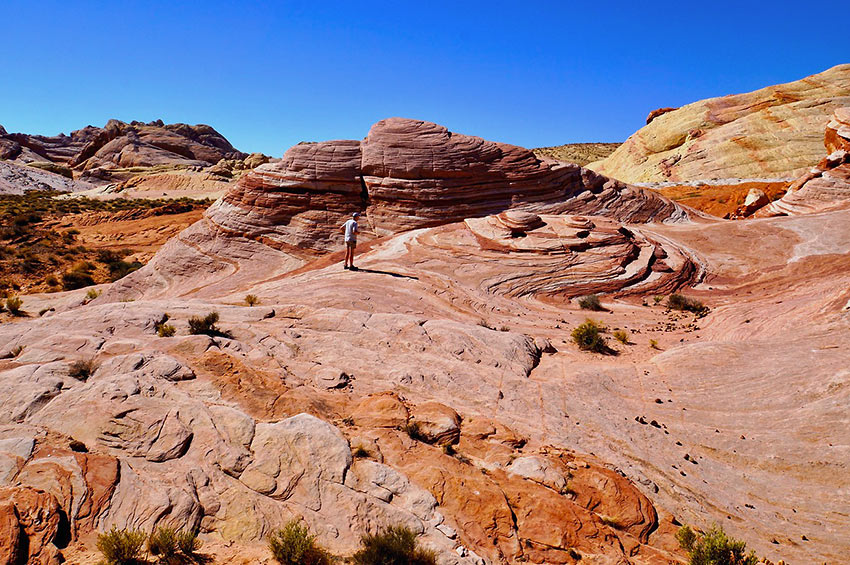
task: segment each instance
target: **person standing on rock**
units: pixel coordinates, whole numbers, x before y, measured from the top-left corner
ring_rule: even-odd
[[[356,246],[356,239],[358,231],[358,225],[357,220],[360,216],[359,212],[354,212],[351,219],[350,219],[345,222],[340,230],[344,232],[345,245],[346,247],[345,252],[344,269],[357,270],[353,263],[354,255],[354,250]]]

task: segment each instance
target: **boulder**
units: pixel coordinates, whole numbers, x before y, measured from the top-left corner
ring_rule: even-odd
[[[415,425],[420,436],[429,443],[440,445],[448,445],[455,444],[459,441],[461,420],[458,414],[451,408],[438,402],[426,402],[415,407],[411,414],[411,422]]]

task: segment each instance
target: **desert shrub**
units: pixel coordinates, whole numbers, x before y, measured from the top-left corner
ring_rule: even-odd
[[[190,531],[182,531],[177,533],[177,548],[182,555],[197,562],[202,561],[199,557],[197,553],[202,547],[202,543],[198,538],[196,532]]]
[[[259,304],[259,300],[257,296],[253,294],[249,294],[245,296],[244,301],[247,306],[251,307],[257,304]]]
[[[88,359],[84,360],[79,360],[72,363],[69,369],[69,376],[80,381],[85,381],[90,377],[91,377],[96,370],[98,365],[93,359]]]
[[[678,530],[676,537],[683,549],[689,553],[689,565],[757,565],[759,560],[754,551],[746,554],[746,543],[727,536],[721,527],[715,525],[706,533],[698,536],[687,524]]]
[[[679,294],[671,294],[667,300],[667,306],[671,309],[692,312],[696,314],[702,314],[706,313],[708,309],[704,305],[703,303],[697,300],[689,298]]]
[[[490,324],[487,320],[483,319],[482,319],[477,322],[477,325],[492,330],[496,330],[496,327]]]
[[[601,353],[607,353],[609,349],[602,333],[605,327],[592,320],[588,319],[572,331],[571,336],[574,342],[583,350]]]
[[[94,289],[90,289],[86,294],[86,298],[89,300],[93,300],[99,297],[101,293],[99,290]]]
[[[81,273],[91,273],[97,266],[88,261],[76,261],[71,268],[71,271]]]
[[[601,516],[601,522],[606,525],[612,528],[617,529],[621,529],[622,525],[619,520],[615,518],[607,516]]]
[[[593,311],[603,311],[606,309],[601,305],[600,299],[598,295],[593,294],[579,298],[578,303],[581,309]]]
[[[62,285],[64,290],[73,290],[96,284],[94,280],[90,274],[84,272],[74,271],[64,272],[62,276]]]
[[[168,320],[170,319],[170,315],[168,313],[164,313],[162,317],[159,321],[155,322],[154,328],[158,336],[163,338],[167,337],[171,337],[175,335],[176,329],[173,325],[167,324]]]
[[[177,553],[177,535],[175,529],[165,526],[160,526],[149,536],[147,544],[149,553],[158,558],[160,562],[169,563],[174,560]]]
[[[371,455],[368,450],[361,446],[357,446],[353,453],[353,457],[356,458],[369,458]]]
[[[19,297],[15,296],[11,296],[6,299],[5,306],[9,313],[15,316],[22,316],[24,313],[22,307],[23,301]]]
[[[315,543],[315,536],[310,534],[308,528],[302,525],[296,520],[292,520],[282,528],[272,533],[268,540],[268,546],[275,560],[282,565],[328,565],[332,562],[330,555],[323,549]]]
[[[128,530],[119,530],[114,526],[109,532],[103,533],[98,536],[97,545],[98,550],[103,554],[106,565],[139,565],[144,562],[141,559],[143,547],[147,536],[142,531]]]
[[[426,442],[427,439],[420,429],[418,422],[411,422],[406,424],[403,429],[411,439],[415,441]]]
[[[59,281],[56,276],[52,275],[50,275],[46,277],[45,282],[48,286],[54,287],[60,285]]]
[[[175,326],[168,324],[163,324],[157,327],[157,335],[162,338],[173,337],[176,332]]]
[[[623,330],[615,330],[612,335],[618,341],[623,344],[629,344],[629,336],[627,332]]]
[[[662,302],[664,298],[664,296],[662,295],[657,295],[653,297],[654,304],[658,304]]]
[[[653,349],[660,350],[657,340],[653,339],[650,339],[649,342],[650,347]]]
[[[97,261],[101,263],[107,264],[116,262],[133,253],[134,252],[128,249],[124,249],[117,251],[106,249],[102,249],[97,251]]]
[[[114,282],[139,269],[143,266],[141,262],[137,261],[129,262],[122,260],[108,263],[108,267],[111,281]]]
[[[390,527],[384,531],[375,535],[366,535],[361,538],[362,548],[353,556],[352,561],[358,565],[436,565],[436,556],[434,552],[417,547],[415,533],[408,528],[400,526]]]
[[[198,317],[194,316],[189,318],[188,322],[190,334],[195,335],[208,335],[213,337],[217,336],[230,337],[229,332],[223,331],[216,326],[219,319],[219,314],[216,312],[211,312],[203,317]]]

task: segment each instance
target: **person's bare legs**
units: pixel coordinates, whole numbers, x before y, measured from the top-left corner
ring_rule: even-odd
[[[354,262],[354,256],[355,244],[351,243],[352,244],[348,244],[347,250],[349,259],[349,266],[351,269],[355,269]]]

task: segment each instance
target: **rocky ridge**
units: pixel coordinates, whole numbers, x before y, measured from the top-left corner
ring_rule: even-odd
[[[592,170],[627,182],[691,181],[716,178],[797,177],[819,161],[822,155],[821,144],[823,129],[835,109],[850,105],[850,64],[844,64],[794,82],[769,87],[751,92],[698,101],[680,108],[649,116],[647,125],[635,133],[609,157],[588,165]]]

